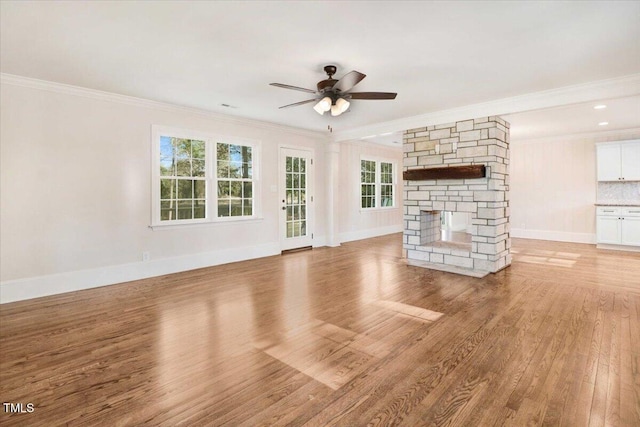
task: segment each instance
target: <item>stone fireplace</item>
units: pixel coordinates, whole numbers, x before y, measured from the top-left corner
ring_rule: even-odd
[[[492,116],[453,123],[406,130],[403,137],[404,157],[404,234],[403,239],[404,255],[409,264],[424,267],[481,277],[498,271],[511,263],[509,225],[509,177],[508,173],[509,155],[509,124],[500,118]],[[459,242],[442,241],[440,211],[469,213],[471,219],[470,238]],[[474,169],[473,175],[466,174],[466,169]]]

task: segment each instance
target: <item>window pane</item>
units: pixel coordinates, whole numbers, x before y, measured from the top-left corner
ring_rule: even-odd
[[[230,215],[230,201],[228,200],[218,200],[218,216],[221,217],[226,217]]]
[[[217,160],[221,161],[222,160],[228,161],[229,160],[229,145],[227,144],[221,143],[217,143]]]
[[[206,181],[202,180],[198,180],[194,181],[194,197],[197,198],[202,199],[206,198]]]
[[[293,202],[293,191],[291,190],[287,190],[286,193],[286,203],[288,204],[292,204]]]
[[[189,159],[179,159],[177,162],[177,176],[191,176],[191,160]]]
[[[244,182],[243,185],[243,197],[246,198],[252,198],[252,182]]]
[[[206,217],[206,202],[203,198],[199,200],[194,200],[194,218],[196,218],[201,219]]]
[[[233,198],[241,198],[242,196],[242,183],[238,181],[232,181],[230,184],[230,197]]]
[[[286,220],[289,221],[293,219],[293,207],[291,206],[287,206],[286,211]]]
[[[160,195],[161,199],[172,199],[176,198],[176,179],[161,179],[161,188]]]
[[[163,221],[176,219],[176,201],[161,201],[161,206],[160,219]]]
[[[192,176],[200,177],[204,177],[205,175],[205,160],[197,159],[193,159],[195,160],[192,160],[193,175]]]
[[[306,219],[306,207],[305,205],[301,205],[300,208],[300,218],[302,219]]]
[[[218,181],[218,198],[228,198],[230,194],[230,182],[228,181]]]
[[[242,216],[242,199],[232,199],[230,200],[231,212],[231,216]]]
[[[252,148],[248,146],[242,146],[242,161],[246,163],[251,163],[252,161]]]
[[[229,145],[230,159],[232,162],[236,162],[241,163],[242,161],[242,146],[236,145]]]
[[[293,184],[293,178],[292,174],[288,173],[286,175],[286,188],[292,188]]]
[[[295,157],[297,158],[293,158],[293,170],[294,172],[298,172],[299,170],[299,158]]]
[[[192,151],[192,158],[197,159],[205,159],[205,142],[203,141],[192,140],[192,145],[191,143]]]
[[[187,139],[177,138],[173,138],[175,146],[176,154],[179,159],[187,159],[191,158],[191,140]]]
[[[293,177],[293,186],[294,188],[298,188],[300,187],[299,176],[298,174],[294,174]]]
[[[229,167],[229,177],[232,178],[241,178],[241,171],[242,163],[238,162],[230,162]]]
[[[286,172],[291,172],[293,167],[292,166],[292,158],[288,156],[286,158]]]
[[[252,178],[252,168],[250,163],[242,163],[242,167],[241,174],[242,178]]]
[[[305,173],[306,171],[306,159],[304,158],[300,158],[300,172]]]
[[[193,198],[193,181],[191,180],[186,180],[180,179],[182,180],[178,180],[178,198],[181,199],[189,199]]]
[[[306,189],[306,174],[302,174],[300,177],[300,188],[305,189]]]
[[[173,160],[173,158],[161,158],[160,163],[160,174],[163,176],[175,176],[176,171],[175,168],[175,164]]]
[[[252,200],[248,199],[244,199],[243,207],[244,213],[242,213],[246,216],[250,216],[253,214],[252,209]]]
[[[169,159],[173,158],[175,154],[174,150],[174,146],[172,142],[172,138],[167,136],[161,136],[160,139],[160,157],[163,158],[169,158]]]
[[[227,161],[218,161],[217,164],[217,177],[220,178],[228,178],[229,176],[229,162]]]
[[[192,209],[192,203],[191,199],[186,201],[178,201],[178,219],[191,219],[193,218]]]

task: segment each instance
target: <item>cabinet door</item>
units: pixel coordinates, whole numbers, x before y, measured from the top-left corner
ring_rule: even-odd
[[[621,176],[621,148],[620,144],[613,144],[611,145],[601,145],[597,146],[597,177],[598,181],[618,181]]]
[[[640,180],[640,142],[621,143],[621,161],[622,165],[621,176],[626,180]]]
[[[614,244],[620,244],[620,222],[623,221],[617,218],[619,217],[615,217],[597,216],[597,243]]]
[[[631,245],[640,246],[640,217],[624,217],[624,219],[620,220],[621,224],[621,244],[627,245]]]

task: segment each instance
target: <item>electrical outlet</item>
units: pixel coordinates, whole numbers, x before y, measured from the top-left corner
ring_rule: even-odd
[[[142,261],[145,262],[150,260],[150,252],[146,251],[142,253]]]

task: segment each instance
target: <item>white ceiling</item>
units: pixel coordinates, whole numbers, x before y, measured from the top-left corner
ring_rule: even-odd
[[[49,2],[1,1],[0,6],[0,72],[111,92],[324,132],[329,124],[335,131],[362,128],[379,123],[514,96],[640,73],[640,2],[627,1],[481,2],[320,1],[172,2],[141,1]],[[322,68],[329,63],[338,66],[337,78],[354,69],[369,75],[357,87],[358,91],[397,91],[396,101],[353,101],[349,112],[339,117],[321,116],[312,110],[313,104],[280,110],[279,106],[308,99],[305,93],[268,86],[271,81],[310,88],[325,77]]]
[[[510,135],[512,141],[546,138],[560,135],[581,134],[588,134],[596,132],[605,132],[613,130],[634,129],[640,128],[640,95],[621,98],[600,100],[596,102],[588,102],[534,111],[505,115],[501,117],[511,124]],[[605,109],[593,109],[599,105],[606,105]],[[605,121],[608,125],[599,125]]]

